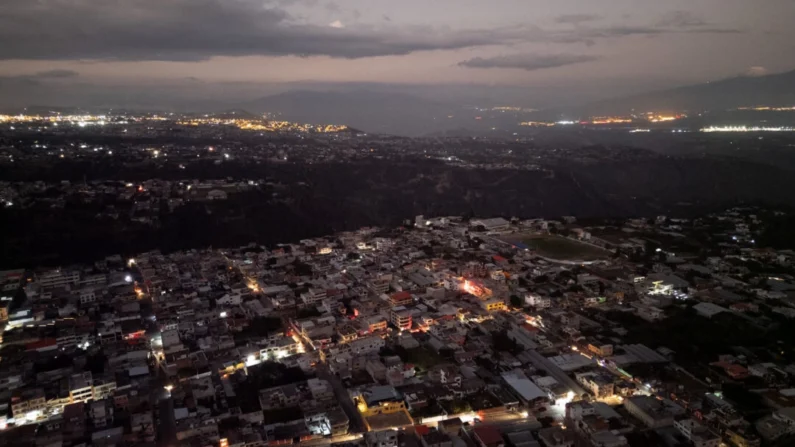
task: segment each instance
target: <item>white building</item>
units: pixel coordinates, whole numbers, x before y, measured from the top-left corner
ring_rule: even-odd
[[[709,302],[701,302],[692,307],[698,312],[698,314],[707,318],[712,318],[713,316],[726,311],[727,309]]]
[[[674,421],[674,427],[685,437],[694,444],[694,447],[718,447],[721,443],[721,439],[698,422],[693,419],[684,419],[679,421]]]
[[[78,271],[64,271],[60,269],[56,269],[54,270],[48,271],[36,276],[36,281],[40,286],[41,288],[60,287],[68,285],[73,285],[78,283],[80,279],[80,275]]]
[[[365,440],[367,447],[397,447],[398,442],[397,439],[397,431],[390,429],[376,432],[367,432],[365,435]]]
[[[502,218],[492,218],[490,219],[477,219],[470,222],[471,226],[483,226],[487,232],[494,232],[505,231],[510,228],[510,222]]]
[[[348,345],[352,354],[358,355],[377,352],[385,346],[385,341],[381,337],[375,336],[367,336],[369,337],[364,337],[351,341]]]
[[[648,428],[659,428],[673,425],[675,416],[682,414],[686,411],[669,400],[659,400],[656,398],[648,396],[633,396],[624,400],[625,409],[633,416],[642,421]]]
[[[533,293],[529,293],[525,295],[525,304],[541,309],[550,308],[552,304],[550,297],[543,297]]]

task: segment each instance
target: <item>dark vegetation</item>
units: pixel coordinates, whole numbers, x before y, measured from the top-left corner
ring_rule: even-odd
[[[82,181],[100,179],[135,181],[151,178],[172,179],[259,179],[268,182],[259,189],[232,195],[220,204],[191,202],[170,212],[162,205],[155,226],[132,222],[124,211],[132,204],[119,202],[116,197],[100,197],[93,203],[70,200],[62,210],[43,206],[0,208],[0,229],[5,237],[0,249],[0,268],[60,264],[93,260],[111,254],[132,254],[154,249],[169,251],[191,248],[235,246],[255,242],[271,245],[372,225],[393,226],[417,214],[538,217],[556,217],[562,215],[617,217],[644,215],[692,215],[738,203],[794,203],[795,177],[774,167],[720,158],[698,158],[688,159],[635,155],[628,159],[592,160],[585,163],[566,163],[554,159],[542,170],[485,170],[456,168],[438,161],[401,156],[344,163],[307,164],[274,164],[241,160],[216,165],[210,161],[191,163],[183,171],[170,164],[160,165],[124,163],[113,159],[106,161],[69,161],[39,164],[21,162],[0,168],[0,180]],[[120,211],[117,219],[103,214],[109,205]],[[770,242],[781,242],[782,231],[771,230]],[[786,222],[774,228],[786,228]]]

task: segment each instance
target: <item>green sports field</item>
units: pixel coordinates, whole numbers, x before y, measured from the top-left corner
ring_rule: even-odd
[[[610,252],[594,246],[558,236],[552,235],[534,235],[522,238],[521,242],[533,249],[541,256],[553,259],[566,260],[592,261],[602,259],[609,257]]]

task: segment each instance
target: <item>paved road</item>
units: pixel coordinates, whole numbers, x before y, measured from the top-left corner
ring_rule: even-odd
[[[174,403],[172,397],[160,399],[158,406],[158,417],[159,424],[157,428],[158,433],[158,446],[168,446],[176,444],[176,424],[174,412]]]
[[[363,438],[363,434],[355,433],[357,434],[352,434],[337,436],[329,438],[322,438],[301,442],[301,446],[322,446],[334,444],[355,442],[359,441]]]
[[[334,374],[330,372],[326,364],[320,362],[317,367],[317,374],[320,379],[326,380],[331,384],[338,402],[343,410],[349,418],[349,432],[354,433],[363,433],[367,431],[366,426],[358,410],[351,399],[347,389],[339,378]]]

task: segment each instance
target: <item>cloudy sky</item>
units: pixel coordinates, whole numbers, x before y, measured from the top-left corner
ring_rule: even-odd
[[[622,94],[622,89],[637,91],[713,80],[745,73],[760,74],[795,69],[795,27],[791,26],[795,11],[794,0],[271,0],[3,0],[0,9],[0,81],[65,90],[71,86],[106,88],[182,85],[187,82],[208,86],[290,86],[296,83],[324,85],[355,83],[419,86],[444,85],[580,92]]]

